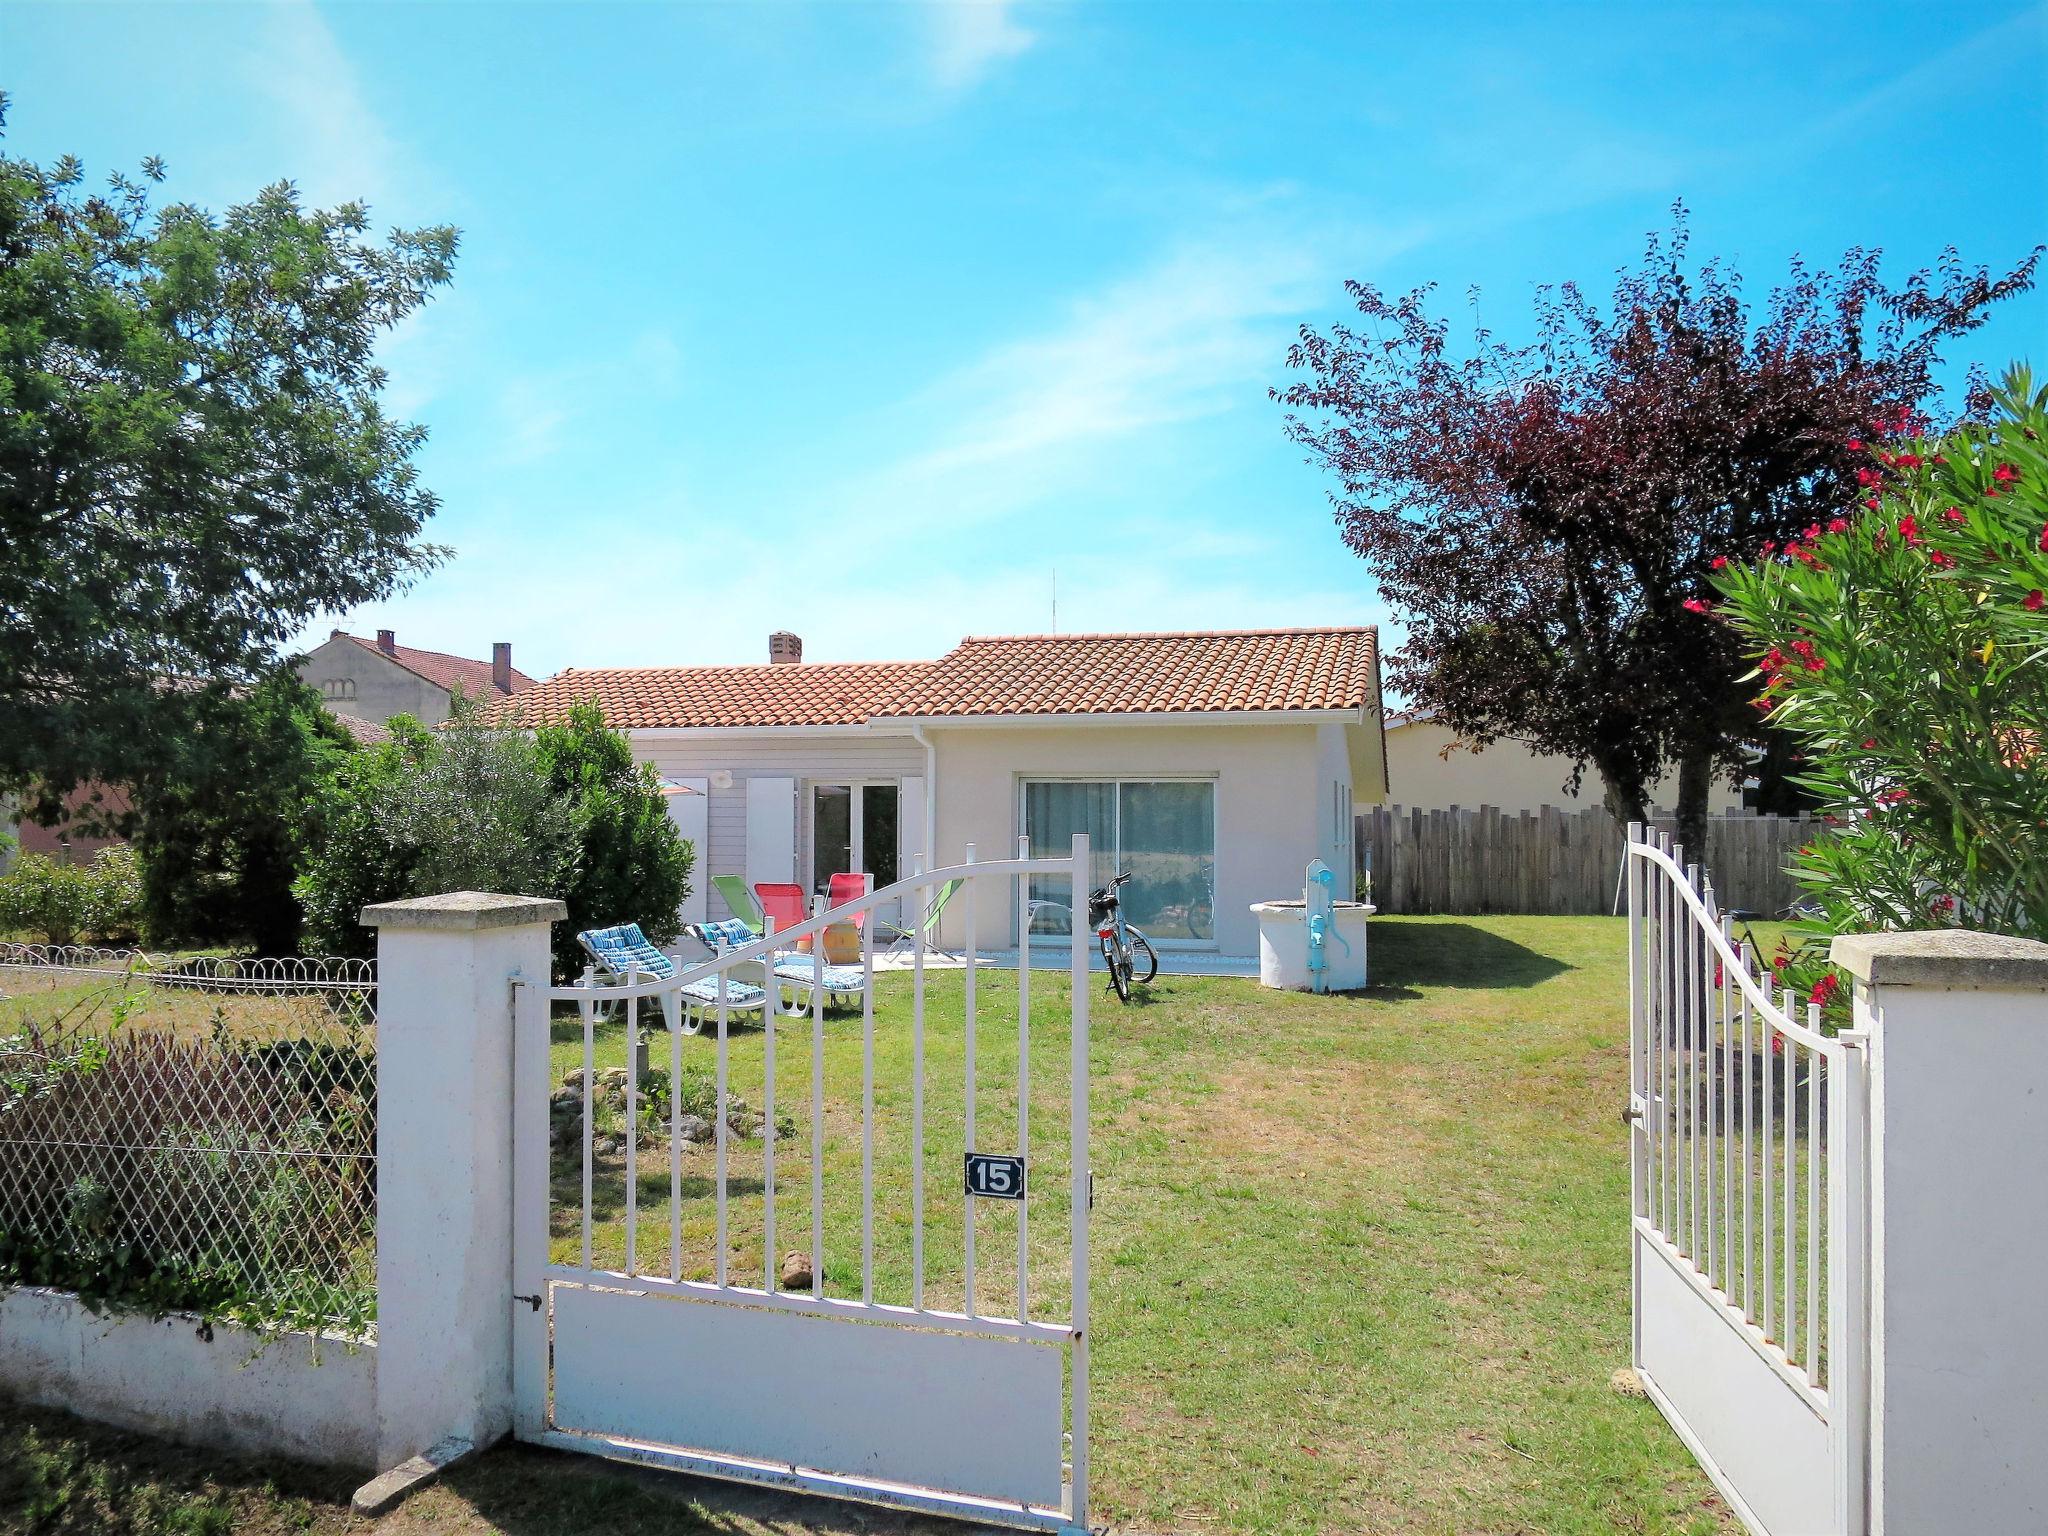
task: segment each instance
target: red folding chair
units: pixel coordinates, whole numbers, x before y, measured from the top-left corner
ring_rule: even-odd
[[[865,909],[848,920],[825,930],[827,959],[834,963],[855,964],[860,963],[863,937],[869,913]],[[858,901],[872,890],[872,876],[860,873],[835,873],[828,878],[827,907],[834,908]]]
[[[802,887],[794,883],[758,882],[753,887],[764,914],[778,934],[809,920],[808,902]],[[793,945],[798,952],[810,953],[811,941],[805,937]]]

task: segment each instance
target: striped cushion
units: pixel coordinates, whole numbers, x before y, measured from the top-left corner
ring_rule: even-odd
[[[759,1005],[765,996],[763,988],[728,979],[725,986],[725,998],[730,1007],[750,1007]],[[718,983],[716,977],[707,977],[676,989],[680,994],[702,1004],[716,1006],[718,999]]]
[[[828,991],[860,991],[865,984],[863,968],[855,966],[838,966],[828,965],[823,968],[823,986]],[[786,956],[778,959],[774,967],[774,975],[785,980],[808,984],[815,980],[818,974],[811,960],[796,956]]]
[[[749,925],[738,919],[687,925],[685,931],[711,949],[715,953],[754,942],[759,936]]]
[[[637,924],[625,924],[609,928],[586,931],[578,935],[579,941],[612,975],[625,976],[630,968],[655,977],[666,978],[676,974],[673,962],[648,942]]]

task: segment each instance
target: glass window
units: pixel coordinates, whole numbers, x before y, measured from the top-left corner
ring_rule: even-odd
[[[852,786],[819,784],[813,787],[813,891],[818,894],[826,893],[831,875],[854,869],[853,851]]]
[[[1024,788],[1024,824],[1030,857],[1044,858],[1070,854],[1073,836],[1085,832],[1090,840],[1093,885],[1100,886],[1115,873],[1114,846],[1115,785],[1108,782],[1027,782]],[[1036,876],[1031,879],[1028,897],[1028,929],[1035,938],[1070,935],[1075,899],[1070,876]]]
[[[878,888],[895,883],[898,877],[899,826],[899,787],[893,784],[867,784],[862,787],[862,855],[866,872],[872,876],[873,885]]]
[[[1132,875],[1121,896],[1126,917],[1157,941],[1199,944],[1213,941],[1214,873],[1214,784],[1207,781],[1029,781],[1023,788],[1023,820],[1032,858],[1056,857],[1069,850],[1074,833],[1087,832],[1091,842],[1091,884],[1101,886],[1121,868]],[[1067,877],[1033,877],[1029,895],[1029,928],[1034,939],[1050,940],[1070,935],[1074,900]]]
[[[1121,896],[1124,915],[1155,940],[1207,941],[1212,937],[1214,853],[1213,784],[1190,782],[1125,783],[1119,786],[1119,864],[1132,875]]]

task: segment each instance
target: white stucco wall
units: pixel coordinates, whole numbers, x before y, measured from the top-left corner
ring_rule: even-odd
[[[0,1291],[0,1395],[186,1443],[244,1454],[278,1454],[305,1461],[369,1469],[376,1459],[376,1345],[348,1348],[295,1333],[268,1339],[226,1324],[211,1325],[209,1340],[196,1317],[179,1313],[155,1320],[131,1315],[93,1315],[74,1294],[41,1289]]]
[[[1481,751],[1459,746],[1444,755],[1457,739],[1447,727],[1427,718],[1389,725],[1386,735],[1389,780],[1387,802],[1411,808],[1432,809],[1495,807],[1505,811],[1537,810],[1546,805],[1572,811],[1601,806],[1602,790],[1597,774],[1589,769],[1576,799],[1565,792],[1572,764],[1568,758],[1537,753],[1521,743],[1502,740]],[[1710,815],[1742,810],[1741,792],[1721,777],[1711,787],[1708,808]],[[1672,772],[1655,783],[1650,798],[1653,806],[1672,809],[1677,803],[1676,775]]]
[[[1248,908],[1255,901],[1300,893],[1306,863],[1320,853],[1319,825],[1329,819],[1319,772],[1335,770],[1323,760],[1317,725],[1097,726],[1075,723],[1047,727],[937,726],[929,731],[937,749],[936,834],[939,860],[951,863],[971,841],[981,857],[1012,857],[1019,832],[1019,783],[1031,778],[1213,777],[1216,787],[1216,939],[1219,952],[1240,957],[1257,953],[1257,925]],[[1015,929],[1011,904],[1005,904],[998,919],[982,908],[983,943],[992,947]],[[960,914],[948,908],[942,939],[961,943]]]

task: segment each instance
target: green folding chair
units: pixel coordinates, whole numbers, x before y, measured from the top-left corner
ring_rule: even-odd
[[[877,924],[877,932],[888,931],[894,935],[884,954],[892,954],[913,943],[921,931],[926,950],[948,960],[958,960],[958,956],[939,947],[934,941],[944,909],[965,881],[959,878],[943,883],[927,909],[921,922],[914,928],[883,922]]]
[[[757,937],[765,931],[765,915],[757,898],[741,875],[718,875],[711,878],[711,884],[725,901],[734,918],[746,924]]]

